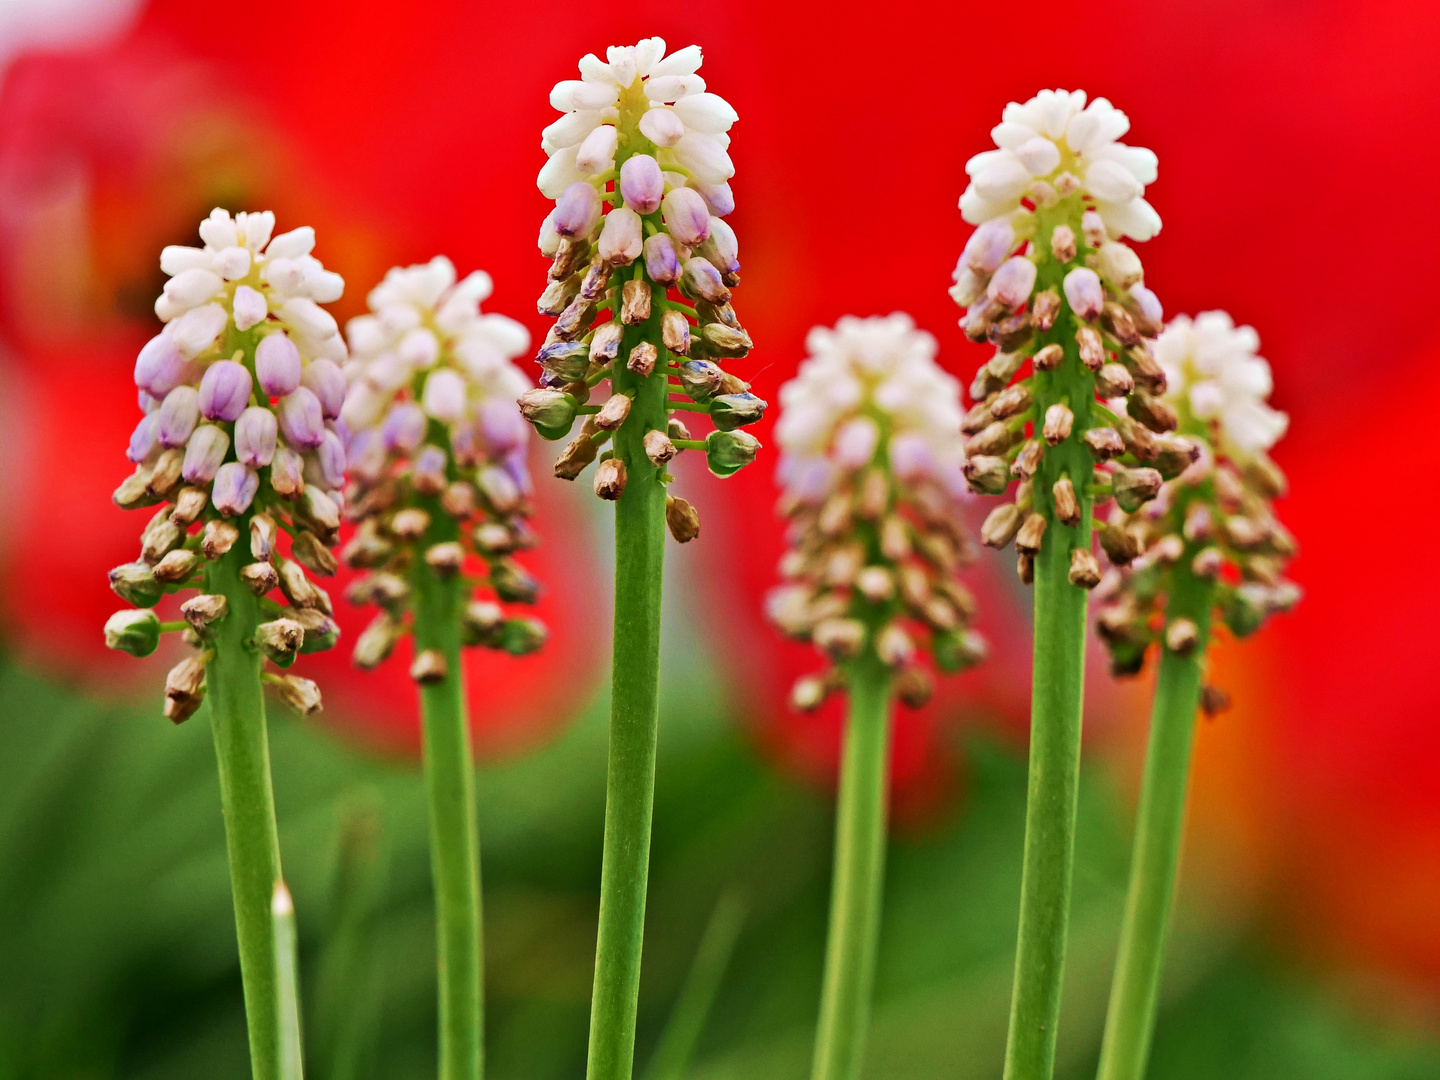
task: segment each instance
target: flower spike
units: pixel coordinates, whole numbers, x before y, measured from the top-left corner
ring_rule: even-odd
[[[414,596],[404,581],[419,560],[446,579],[473,565],[498,601],[534,603],[539,588],[513,557],[536,542],[527,523],[532,487],[526,463],[528,432],[515,401],[528,383],[513,361],[529,348],[529,333],[518,321],[480,308],[493,289],[489,275],[479,270],[458,281],[452,262],[441,255],[426,264],[393,268],[368,296],[370,313],[353,318],[346,327],[353,357],[349,367],[351,386],[341,414],[348,427],[352,482],[347,505],[357,530],[341,555],[349,565],[364,572],[350,587],[354,600],[376,604],[382,611],[356,645],[355,662],[365,668],[379,664],[413,621]],[[546,638],[544,627],[531,618],[465,621],[465,643],[514,652],[534,651]],[[491,599],[477,601],[489,611]]]

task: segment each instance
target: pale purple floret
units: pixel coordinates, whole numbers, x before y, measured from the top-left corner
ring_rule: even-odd
[[[135,428],[130,439],[127,457],[133,462],[140,463],[149,457],[158,444],[158,413],[150,413],[141,419]]]
[[[601,196],[593,185],[585,181],[576,181],[568,186],[557,201],[553,217],[553,225],[557,232],[563,237],[587,236],[600,219],[602,212]]]
[[[166,395],[158,413],[158,435],[161,445],[170,448],[184,446],[200,419],[198,391],[194,387],[182,385],[174,388]]]
[[[326,433],[320,401],[310,389],[302,386],[280,399],[276,407],[280,430],[288,444],[294,449],[313,449],[319,446]]]
[[[1025,304],[1035,284],[1037,271],[1035,263],[1021,255],[1005,261],[995,273],[988,285],[987,294],[992,300],[1003,307],[1014,310]]]
[[[977,274],[988,276],[997,270],[1014,246],[1016,238],[1013,227],[1004,219],[995,219],[980,225],[968,240],[962,254],[963,261]]]
[[[1067,300],[1071,308],[1078,317],[1085,320],[1092,320],[1099,315],[1104,303],[1104,291],[1098,275],[1092,269],[1082,267],[1073,269],[1067,273],[1063,281],[1063,289]]]
[[[699,253],[706,258],[723,273],[738,273],[740,269],[738,257],[738,239],[730,226],[719,218],[711,216],[709,227],[709,235],[699,249]]]
[[[275,452],[278,429],[277,419],[269,409],[256,406],[246,409],[235,423],[234,436],[237,459],[245,465],[256,468],[269,465]]]
[[[248,405],[253,385],[249,371],[241,364],[223,359],[210,365],[202,378],[199,390],[199,403],[202,414],[208,419],[229,422],[235,421]]]
[[[699,192],[713,215],[722,218],[733,212],[735,205],[733,192],[728,181],[717,184],[706,184],[691,182],[688,186]]]
[[[284,331],[268,334],[256,348],[255,359],[257,376],[262,390],[270,397],[283,397],[291,393],[300,385],[302,376],[302,364],[299,350]]]
[[[212,424],[198,426],[188,442],[182,468],[182,476],[189,483],[201,484],[209,482],[213,478],[223,462],[230,445],[230,436],[222,427]]]
[[[416,449],[423,440],[427,424],[427,419],[422,409],[411,401],[395,405],[387,416],[382,427],[382,436],[387,447],[393,451],[408,453]]]
[[[435,486],[444,484],[447,460],[445,452],[436,446],[426,446],[415,459],[413,472],[416,481],[426,481]]]
[[[644,254],[647,272],[652,280],[663,285],[672,285],[680,279],[680,262],[673,243],[667,233],[657,233],[647,239],[644,245]]]
[[[258,490],[259,478],[256,473],[238,462],[230,462],[220,466],[215,475],[211,496],[213,505],[223,515],[229,517],[244,513],[252,503]]]
[[[528,435],[528,426],[521,416],[518,409],[512,401],[498,398],[492,398],[484,402],[479,409],[478,424],[482,439],[494,454],[505,453],[524,446]]]
[[[710,210],[702,196],[691,188],[674,188],[662,200],[662,211],[664,223],[676,241],[687,246],[694,246],[703,242],[709,234]]]
[[[332,361],[323,358],[314,360],[305,368],[302,377],[302,385],[310,389],[319,400],[323,415],[327,419],[334,420],[338,418],[346,397],[347,381],[343,371]]]
[[[621,193],[627,207],[642,215],[650,214],[659,208],[664,192],[664,180],[661,168],[653,156],[636,154],[628,158],[621,167],[619,180]]]
[[[687,290],[700,298],[713,303],[722,303],[729,299],[729,290],[725,287],[718,271],[707,259],[697,256],[686,261],[683,268],[683,283]]]
[[[344,445],[338,435],[332,431],[326,431],[323,440],[317,450],[316,459],[326,486],[332,489],[340,488],[344,484],[347,457]]]
[[[189,367],[168,335],[161,333],[152,338],[141,350],[138,355],[134,371],[134,380],[138,388],[161,400],[173,389],[184,382],[189,373]]]

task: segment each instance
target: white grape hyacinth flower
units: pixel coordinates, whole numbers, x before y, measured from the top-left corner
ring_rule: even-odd
[[[1225,311],[1208,311],[1191,318],[1181,315],[1174,318],[1159,336],[1154,347],[1155,357],[1168,378],[1167,398],[1180,407],[1187,408],[1196,419],[1218,426],[1220,450],[1241,461],[1270,448],[1288,429],[1288,416],[1265,403],[1274,386],[1269,363],[1258,355],[1259,336],[1251,326],[1237,326]]]
[[[691,186],[700,191],[716,216],[724,217],[734,205],[727,185],[735,170],[728,154],[729,129],[739,116],[725,99],[706,91],[704,79],[696,73],[703,62],[701,48],[692,45],[665,56],[665,40],[654,36],[631,46],[609,47],[605,61],[590,53],[579,62],[580,79],[559,82],[551,92],[550,104],[565,115],[544,130],[541,146],[550,157],[538,176],[538,187],[547,198],[557,199],[571,183],[600,176],[614,168],[621,128],[632,123],[657,149],[656,157],[671,187]],[[621,108],[641,113],[621,118]]]
[[[353,356],[346,369],[350,387],[342,416],[350,432],[352,464],[361,478],[378,476],[389,454],[412,452],[425,436],[416,429],[417,409],[450,429],[453,452],[463,460],[484,456],[502,460],[522,490],[529,490],[524,464],[527,430],[514,400],[532,384],[513,361],[528,350],[531,338],[525,326],[504,315],[482,312],[479,305],[492,294],[492,278],[479,270],[459,280],[450,259],[438,256],[425,264],[392,268],[367,297],[371,313],[351,319],[346,326]]]
[[[964,497],[962,418],[959,382],[936,365],[937,341],[931,334],[917,328],[909,314],[895,313],[888,316],[842,317],[833,328],[815,326],[806,338],[808,355],[795,376],[780,389],[781,412],[774,431],[782,451],[778,479],[801,502],[822,501],[844,475],[868,465],[881,439],[881,420],[887,430],[889,464],[901,483],[931,479],[956,497]]]
[[[1044,90],[1023,104],[1011,102],[1002,113],[1002,122],[990,132],[997,148],[971,157],[965,168],[971,180],[959,203],[964,220],[976,226],[990,220],[1022,213],[1021,200],[1027,198],[1038,204],[1079,191],[1100,214],[1111,236],[1143,241],[1154,237],[1161,229],[1161,218],[1143,196],[1146,186],[1157,179],[1157,157],[1152,151],[1118,142],[1131,126],[1127,116],[1102,97],[1088,103],[1085,91]]]

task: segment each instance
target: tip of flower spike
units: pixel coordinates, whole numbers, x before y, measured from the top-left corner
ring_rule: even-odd
[[[272,915],[278,918],[291,918],[294,913],[293,898],[284,881],[276,881],[272,897]]]

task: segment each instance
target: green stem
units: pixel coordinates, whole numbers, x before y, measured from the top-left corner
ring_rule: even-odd
[[[293,903],[289,892],[283,882],[277,882],[272,902],[277,972],[277,1010],[280,1022],[280,1080],[303,1080],[303,1062],[301,1024],[299,1006],[297,943]]]
[[[849,668],[849,707],[838,799],[829,930],[820,1009],[811,1080],[854,1080],[859,1076],[868,1021],[879,930],[884,867],[891,674],[871,647]]]
[[[627,485],[616,505],[614,619],[611,717],[600,909],[587,1071],[588,1080],[630,1080],[632,1070],[649,859],[658,723],[658,690],[662,587],[665,534],[665,487],[644,454],[643,439],[647,430],[667,430],[666,380],[662,369],[643,379],[617,364],[614,385],[616,392],[633,392],[632,410],[614,438],[614,453],[626,463]],[[658,318],[641,327],[626,330],[622,353],[646,337],[659,346]],[[654,306],[658,311],[664,288],[653,286]]]
[[[462,582],[455,578],[441,580],[423,559],[416,559],[413,572],[415,649],[440,651],[446,662],[446,677],[421,688],[423,751],[429,818],[433,886],[435,895],[438,972],[440,1078],[444,1080],[477,1080],[483,1074],[483,952],[479,856],[474,774],[460,658],[460,619],[463,602]],[[437,534],[445,527],[454,534],[453,520],[437,512],[429,543],[455,538]]]
[[[280,1021],[272,898],[281,873],[261,678],[263,655],[250,644],[261,618],[259,601],[242,582],[238,573],[249,560],[248,546],[242,541],[221,559],[206,566],[206,591],[227,597],[227,615],[216,626],[212,658],[206,668],[206,685],[217,757],[253,1076],[257,1080],[280,1080]]]
[[[1052,404],[1067,403],[1074,413],[1073,434],[1045,452],[1033,483],[1035,510],[1049,522],[1034,564],[1034,650],[1029,771],[1016,965],[1003,1080],[1049,1080],[1053,1073],[1071,894],[1081,742],[1088,593],[1068,580],[1072,550],[1091,547],[1092,497],[1084,490],[1093,470],[1093,458],[1081,440],[1095,402],[1093,377],[1081,364],[1074,335],[1079,324],[1067,306],[1051,331],[1039,340],[1061,343],[1066,355],[1060,367],[1034,376],[1035,415],[1043,417]],[[1076,489],[1082,517],[1075,526],[1064,525],[1054,513],[1053,485],[1068,476]],[[1058,287],[1066,267],[1051,260],[1041,263],[1038,288]],[[1041,221],[1035,246],[1046,252],[1056,219]]]
[[[1179,858],[1195,718],[1201,689],[1203,660],[1214,587],[1191,574],[1185,559],[1175,569],[1168,617],[1189,617],[1200,630],[1200,643],[1188,657],[1163,649],[1153,706],[1133,850],[1130,881],[1099,1066],[1098,1080],[1142,1080],[1153,1032],[1164,947],[1167,936]]]

